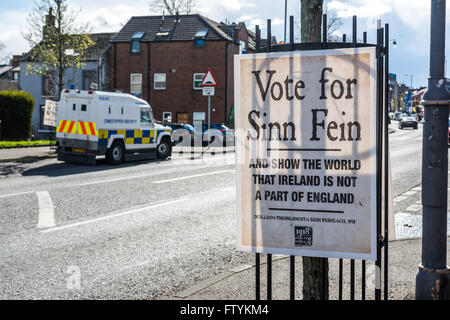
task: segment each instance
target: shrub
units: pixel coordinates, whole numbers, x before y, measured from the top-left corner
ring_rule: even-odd
[[[29,93],[21,91],[0,91],[0,109],[1,131],[1,138],[5,140],[7,139],[12,140],[20,140],[30,138],[32,131],[32,117],[34,105],[34,98]]]

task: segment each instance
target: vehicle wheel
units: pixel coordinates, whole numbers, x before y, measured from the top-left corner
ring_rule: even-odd
[[[122,142],[116,140],[107,151],[106,154],[106,160],[111,164],[117,165],[124,161],[124,147]]]
[[[163,139],[157,148],[157,157],[161,159],[165,159],[171,155],[171,144],[169,139]]]
[[[403,129],[402,126],[397,127],[401,130]]]

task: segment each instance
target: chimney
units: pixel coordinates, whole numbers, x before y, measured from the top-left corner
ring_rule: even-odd
[[[55,17],[53,14],[52,8],[49,8],[49,12],[47,16],[46,14],[45,20],[45,24],[43,28],[43,38],[44,40],[47,36],[50,30],[55,28]]]
[[[178,23],[179,21],[179,13],[177,9],[176,14],[176,18],[175,22]]]

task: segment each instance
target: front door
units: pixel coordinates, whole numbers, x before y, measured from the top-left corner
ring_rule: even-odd
[[[188,124],[189,122],[189,117],[187,112],[177,112],[177,123]]]

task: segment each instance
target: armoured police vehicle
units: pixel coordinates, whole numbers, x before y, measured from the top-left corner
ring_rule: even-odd
[[[94,91],[85,91],[64,89],[58,104],[56,119],[56,137],[58,160],[69,162],[82,163],[95,165],[97,155],[105,155],[108,163],[117,164],[131,159],[154,158],[166,159],[171,155],[172,149],[171,128],[155,123],[150,105],[145,101],[129,94]]]

